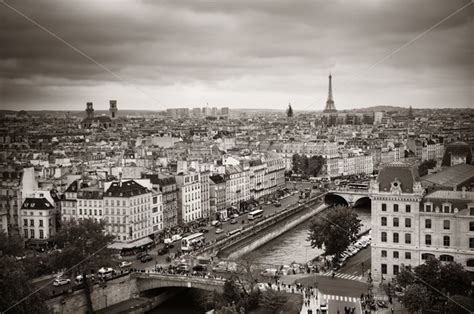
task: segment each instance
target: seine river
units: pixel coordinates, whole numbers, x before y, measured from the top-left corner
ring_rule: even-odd
[[[301,224],[280,236],[253,251],[246,256],[257,263],[278,265],[285,264],[290,264],[291,262],[304,263],[322,253],[322,250],[311,248],[310,244],[307,240],[308,234],[309,221]],[[365,230],[370,224],[370,208],[358,208],[353,210],[355,210],[361,220],[362,226],[361,230]]]

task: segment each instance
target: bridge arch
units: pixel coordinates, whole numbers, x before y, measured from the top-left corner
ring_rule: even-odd
[[[134,275],[136,279],[137,290],[140,292],[144,292],[149,290],[153,290],[161,288],[173,287],[180,288],[191,288],[218,292],[222,293],[225,281],[224,279],[205,278],[195,277],[180,276],[172,275],[173,276],[166,275],[162,275],[154,273],[138,273]]]
[[[371,208],[371,199],[367,196],[366,196],[358,198],[353,204],[353,207],[366,207]]]
[[[349,202],[343,196],[332,193],[327,193],[324,198],[324,202],[329,205],[340,205],[349,206]]]

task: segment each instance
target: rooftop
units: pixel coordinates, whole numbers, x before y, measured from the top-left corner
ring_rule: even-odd
[[[457,186],[473,178],[474,178],[474,166],[466,164],[459,164],[454,166],[447,168],[439,172],[434,174],[428,175],[422,178],[422,182],[425,187],[434,185],[437,186],[447,186],[452,187]]]
[[[401,189],[403,193],[413,193],[413,187],[414,183],[420,180],[417,169],[410,165],[402,162],[394,162],[386,165],[381,169],[377,178],[377,182],[379,183],[379,190],[386,192],[390,191],[392,186],[392,182],[399,181]]]
[[[106,192],[104,196],[111,197],[131,197],[143,194],[150,192],[149,190],[136,182],[132,180],[121,182],[113,182],[110,186]]]
[[[52,209],[55,207],[45,198],[26,198],[24,202],[23,201],[22,209],[30,209],[45,210]]]
[[[462,191],[442,190],[437,190],[425,196],[425,198],[436,199],[440,199],[444,200],[451,199],[451,200],[456,199],[466,199],[474,202],[474,192],[468,191]]]

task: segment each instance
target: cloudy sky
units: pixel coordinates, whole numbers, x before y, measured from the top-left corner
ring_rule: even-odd
[[[474,65],[474,5],[469,6],[427,34],[376,66],[372,65],[470,1],[466,0],[411,0],[299,1],[217,0],[213,1],[79,0],[4,0],[9,4],[113,72],[116,76],[106,71],[6,6],[0,3],[0,109],[48,109],[83,110],[87,101],[93,101],[95,109],[108,109],[108,99],[117,99],[119,108],[160,110],[170,107],[228,106],[232,108],[285,108],[289,102],[298,110],[322,110],[327,97],[327,75],[332,72],[336,108],[344,109],[383,105],[394,105],[420,107],[473,107]]]

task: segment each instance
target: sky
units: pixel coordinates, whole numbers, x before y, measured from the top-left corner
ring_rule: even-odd
[[[182,0],[159,1],[145,0],[73,0],[4,0],[11,6],[61,38],[64,43],[0,2],[0,109],[27,110],[84,110],[87,102],[92,101],[96,110],[107,109],[109,100],[116,99],[119,109],[163,110],[174,107],[215,107],[285,109],[290,102],[294,110],[323,110],[327,97],[328,74],[332,74],[335,106],[339,110],[384,105],[420,108],[474,108],[474,3],[407,46],[402,46],[467,3],[471,0],[362,0],[300,1],[256,0],[220,1]],[[377,62],[392,53],[390,58]]]

